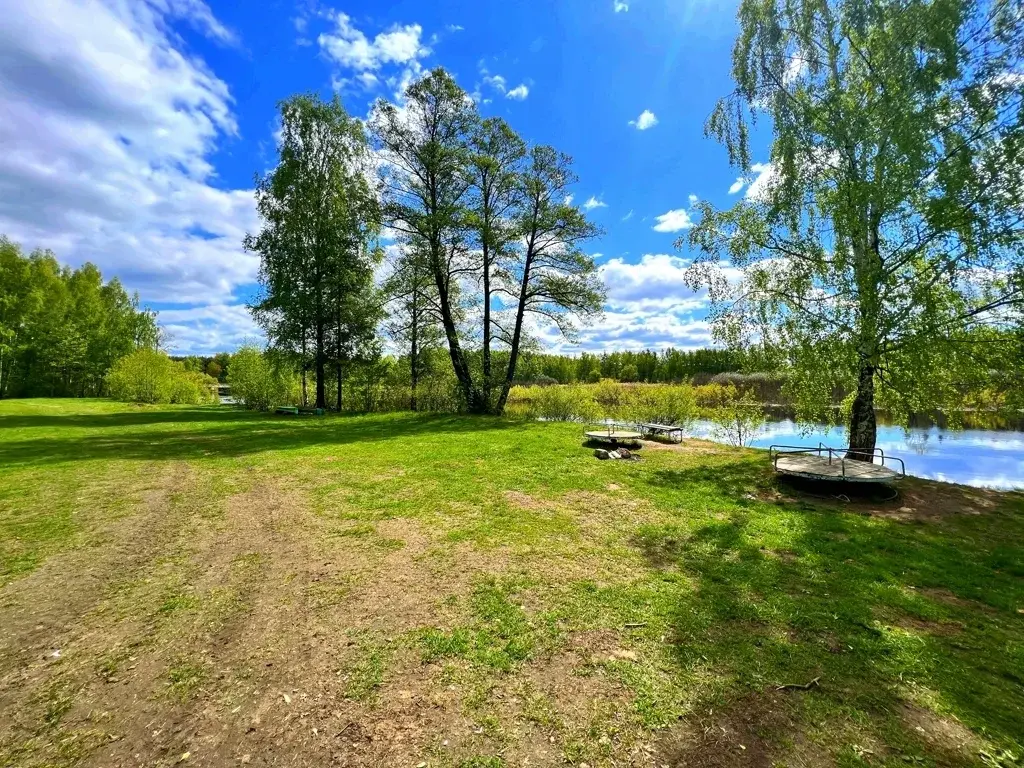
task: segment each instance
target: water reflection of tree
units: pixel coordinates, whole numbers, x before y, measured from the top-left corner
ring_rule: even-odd
[[[908,448],[918,455],[923,455],[928,452],[929,442],[931,432],[923,430],[915,431],[911,429],[905,429],[904,434],[905,442]]]

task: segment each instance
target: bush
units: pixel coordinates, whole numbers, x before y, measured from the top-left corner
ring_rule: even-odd
[[[227,381],[231,388],[232,397],[248,409],[266,411],[277,406],[295,403],[299,398],[298,388],[295,376],[276,365],[256,346],[247,345],[242,347],[232,356],[228,369]]]
[[[538,395],[535,400],[536,413],[539,417],[552,421],[586,421],[595,419],[598,414],[598,408],[586,387],[571,385],[541,387]]]
[[[165,354],[156,350],[140,349],[118,360],[105,377],[107,390],[111,397],[122,401],[144,403],[170,403],[193,404],[216,402],[216,380],[199,372],[187,370],[183,364],[174,362]]]
[[[692,387],[676,385],[643,385],[629,388],[625,391],[622,404],[619,409],[622,416],[631,421],[638,422],[646,422],[677,426],[685,431],[691,427],[697,416],[697,406]]]
[[[611,379],[601,379],[598,384],[591,387],[593,398],[600,407],[603,415],[609,418],[615,418],[619,415],[619,411],[624,399],[625,387]]]
[[[595,384],[599,383],[601,379],[601,375],[599,370],[594,369],[589,372],[586,377],[586,382],[591,384]]]
[[[732,384],[722,388],[723,396],[719,403],[708,414],[714,425],[713,431],[716,438],[723,442],[739,447],[747,446],[757,434],[761,432],[766,422],[766,418],[762,404],[751,392],[740,393]]]

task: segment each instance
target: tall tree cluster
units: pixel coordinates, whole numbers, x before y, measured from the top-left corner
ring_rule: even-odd
[[[396,332],[411,342],[409,357],[414,388],[424,353],[439,341],[447,350],[465,407],[472,413],[502,413],[523,350],[540,327],[551,327],[571,338],[579,322],[599,314],[605,294],[594,263],[581,247],[601,232],[571,201],[570,190],[575,180],[569,157],[548,146],[529,146],[500,118],[481,119],[472,100],[443,69],[434,70],[407,88],[400,105],[378,100],[369,122],[380,160],[383,220],[399,240],[394,283],[398,288],[392,307],[397,315]]]
[[[750,127],[759,117],[769,120],[773,134],[770,169],[747,198],[728,211],[702,205],[702,221],[688,236],[699,255],[690,273],[693,283],[710,289],[719,337],[734,344],[753,344],[788,370],[803,419],[827,418],[833,389],[853,391],[849,404],[849,457],[871,460],[876,441],[875,406],[882,405],[897,415],[956,407],[965,381],[982,385],[991,370],[1011,370],[1020,343],[1009,330],[1019,319],[1024,296],[1024,17],[1019,0],[742,0],[739,12],[740,33],[732,55],[736,90],[718,104],[707,130],[724,143],[734,164],[749,176],[752,164]],[[741,282],[730,281],[719,265],[725,259],[743,272]]]
[[[263,293],[251,309],[273,347],[291,355],[302,372],[302,398],[305,403],[307,370],[314,372],[316,407],[327,407],[327,373],[332,373],[337,387],[335,405],[340,411],[345,367],[355,360],[375,354],[381,303],[374,285],[374,270],[380,256],[374,245],[379,226],[379,198],[374,188],[369,146],[361,123],[347,114],[337,97],[326,103],[314,95],[298,95],[280,104],[281,133],[279,162],[273,170],[257,179],[257,208],[264,222],[260,232],[246,236],[245,247],[261,255],[259,278]]]
[[[138,297],[129,295],[116,278],[104,283],[100,271],[90,262],[75,270],[60,265],[52,252],[36,251],[26,255],[17,244],[0,236],[0,397],[47,396],[97,396],[105,393],[104,377],[114,362],[140,348],[157,348],[159,336],[154,313],[140,307]]]

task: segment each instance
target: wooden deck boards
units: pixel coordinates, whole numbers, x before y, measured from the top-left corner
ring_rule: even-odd
[[[891,482],[901,475],[897,472],[881,465],[855,461],[843,461],[834,457],[830,463],[828,458],[809,454],[787,454],[783,453],[778,455],[775,465],[776,471],[787,474],[818,479],[857,482]]]

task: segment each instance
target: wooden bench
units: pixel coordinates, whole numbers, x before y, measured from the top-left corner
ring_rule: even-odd
[[[683,434],[682,429],[677,426],[652,423],[641,423],[637,425],[640,431],[648,435],[666,435],[675,442],[682,443]]]
[[[326,411],[322,408],[310,408],[290,406],[278,406],[275,410],[276,414],[301,416],[323,416]]]

